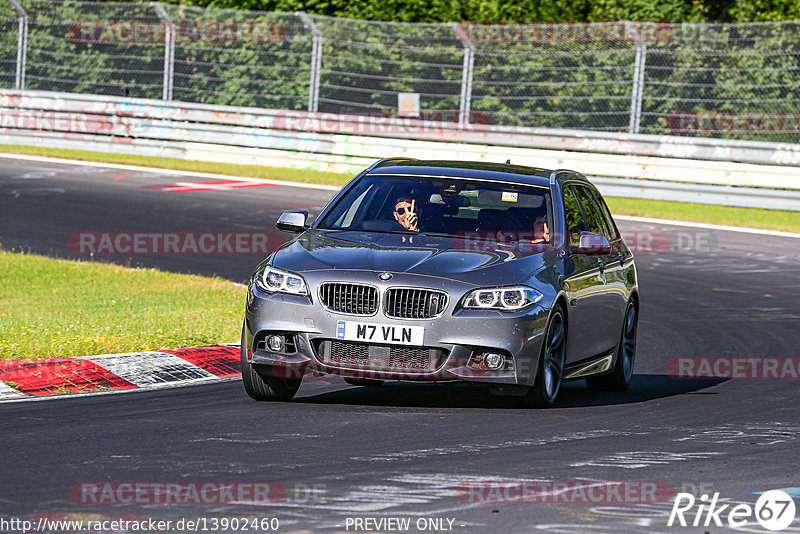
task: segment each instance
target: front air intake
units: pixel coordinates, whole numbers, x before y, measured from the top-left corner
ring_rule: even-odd
[[[424,319],[436,317],[444,311],[447,305],[448,299],[447,293],[435,290],[407,288],[391,288],[386,291],[385,308],[385,314],[390,317],[408,319]]]
[[[377,312],[379,299],[378,296],[378,291],[376,287],[360,284],[332,282],[327,282],[320,285],[319,293],[320,299],[324,307],[332,311],[348,314],[359,315],[372,315]]]

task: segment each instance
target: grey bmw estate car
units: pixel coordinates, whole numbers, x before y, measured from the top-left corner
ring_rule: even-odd
[[[585,379],[591,389],[623,391],[629,386],[634,366],[639,304],[637,277],[632,252],[624,242],[600,193],[581,173],[568,170],[550,170],[506,164],[391,158],[379,161],[360,173],[337,193],[310,225],[306,211],[285,212],[277,221],[277,229],[298,234],[259,264],[249,283],[241,346],[242,373],[245,390],[254,400],[292,400],[305,374],[338,375],[352,385],[377,386],[388,380],[427,382],[459,381],[486,385],[493,394],[516,396],[523,406],[552,406],[564,381]]]

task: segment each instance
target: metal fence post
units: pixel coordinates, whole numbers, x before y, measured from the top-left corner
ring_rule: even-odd
[[[644,85],[644,75],[646,60],[646,52],[647,48],[645,44],[640,42],[636,44],[632,95],[631,108],[631,114],[629,128],[629,132],[634,134],[639,133],[642,110],[642,106]]]
[[[9,0],[10,4],[17,14],[19,18],[18,43],[16,66],[16,90],[24,90],[25,84],[25,79],[27,55],[28,19],[26,12],[17,0]]]
[[[163,90],[163,100],[170,101],[173,99],[174,61],[175,37],[175,26],[165,9],[159,2],[151,2],[152,6],[161,20],[165,25],[165,44],[164,67]]]
[[[632,82],[631,106],[629,126],[629,133],[634,134],[639,133],[641,116],[644,84],[644,74],[646,62],[646,53],[647,47],[640,33],[633,25],[630,21],[622,21],[625,26],[627,36],[635,42],[634,72]]]
[[[308,107],[308,112],[318,112],[320,80],[320,75],[322,59],[322,53],[323,37],[321,32],[307,13],[299,10],[296,14],[307,28],[312,32],[312,52],[310,74],[310,81]]]
[[[470,123],[471,100],[474,60],[474,48],[469,36],[458,23],[451,23],[457,38],[461,41],[464,48],[464,54],[462,66],[462,79],[459,110],[459,128],[463,128]]]

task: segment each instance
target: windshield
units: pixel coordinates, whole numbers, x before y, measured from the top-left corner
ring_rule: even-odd
[[[363,178],[342,198],[319,224],[319,228],[398,233],[417,233],[427,235],[488,237],[494,239],[501,232],[505,241],[528,241],[536,243],[549,243],[552,224],[549,193],[547,189],[508,184],[487,183],[453,178],[431,179],[381,176]]]

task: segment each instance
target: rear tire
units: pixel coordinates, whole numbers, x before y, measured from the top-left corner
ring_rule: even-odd
[[[369,387],[378,387],[384,384],[384,380],[372,379],[364,379],[348,378],[344,378],[344,381],[349,384],[354,386]]]
[[[286,380],[270,376],[265,373],[259,373],[259,366],[251,364],[247,360],[247,348],[245,332],[243,327],[240,351],[243,383],[245,389],[248,395],[253,399],[259,401],[289,401],[294,397],[298,390],[302,379]]]
[[[635,362],[637,329],[638,323],[638,311],[634,302],[630,301],[627,305],[614,369],[608,374],[585,379],[590,390],[599,392],[610,391],[623,392],[629,387],[632,377]]]
[[[545,336],[542,347],[536,379],[533,386],[529,387],[527,394],[520,398],[520,402],[523,407],[531,407],[544,408],[552,406],[555,402],[560,388],[566,352],[567,330],[566,316],[561,305],[557,304],[552,311],[545,330]]]

